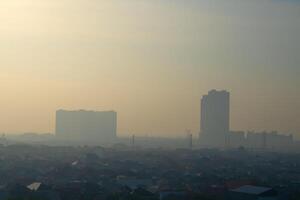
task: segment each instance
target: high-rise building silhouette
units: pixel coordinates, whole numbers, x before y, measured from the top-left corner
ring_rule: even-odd
[[[107,111],[101,112],[80,110],[78,111],[74,111],[58,110],[56,113],[56,133],[57,137],[66,140],[80,141],[86,143],[100,144],[113,141],[116,137],[117,123],[117,113],[113,111]]]
[[[228,139],[230,119],[230,92],[225,91],[210,90],[208,95],[204,95],[201,101],[201,117],[200,128],[201,126],[200,135],[200,142],[209,146],[226,146]]]

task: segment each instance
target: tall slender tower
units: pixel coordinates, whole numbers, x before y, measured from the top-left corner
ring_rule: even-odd
[[[201,126],[200,135],[200,142],[205,145],[217,147],[222,147],[226,146],[228,138],[230,127],[229,128],[230,120],[230,93],[226,91],[221,91],[213,90],[209,91],[208,95],[203,96],[201,103],[201,117],[200,128]]]

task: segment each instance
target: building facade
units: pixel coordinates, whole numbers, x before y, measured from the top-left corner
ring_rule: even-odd
[[[203,96],[201,100],[201,115],[200,128],[201,126],[200,135],[200,142],[205,145],[212,146],[221,147],[226,145],[229,132],[230,128],[230,93],[226,91],[211,90],[208,94]]]
[[[58,110],[56,113],[56,135],[57,137],[65,140],[78,141],[90,142],[94,144],[100,144],[113,141],[117,135],[117,113],[113,111],[107,111],[101,112],[80,110],[74,111]]]

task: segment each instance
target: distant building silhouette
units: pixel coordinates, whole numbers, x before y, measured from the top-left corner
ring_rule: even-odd
[[[276,131],[268,132],[251,132],[249,130],[246,134],[246,147],[256,149],[270,149],[285,150],[292,146],[293,142],[293,135],[281,134]]]
[[[276,131],[269,132],[263,131],[265,132],[256,132],[250,131],[246,132],[242,131],[231,131],[229,137],[229,147],[232,148],[245,147],[249,149],[266,150],[288,150],[292,147],[294,142],[293,137],[293,135],[283,134]]]
[[[201,120],[200,125],[201,129],[200,134],[200,142],[205,145],[219,147],[226,146],[228,139],[229,130],[230,116],[230,93],[226,91],[211,90],[207,95],[203,96],[201,103]]]
[[[228,140],[228,147],[233,148],[246,147],[247,142],[246,137],[246,133],[243,131],[230,131],[230,133],[227,142]]]
[[[76,141],[80,141],[85,142],[82,144],[90,144],[88,143],[96,144],[100,144],[113,141],[116,137],[117,125],[117,113],[113,111],[107,111],[101,112],[80,110],[78,111],[74,111],[58,110],[56,113],[56,136],[60,138],[65,140]]]

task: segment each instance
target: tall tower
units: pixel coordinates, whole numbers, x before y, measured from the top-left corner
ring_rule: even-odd
[[[204,95],[201,101],[201,119],[200,126],[201,128],[200,133],[200,137],[201,143],[209,146],[219,147],[223,147],[227,144],[230,127],[229,128],[230,120],[230,92],[225,91],[210,90],[208,95]]]

